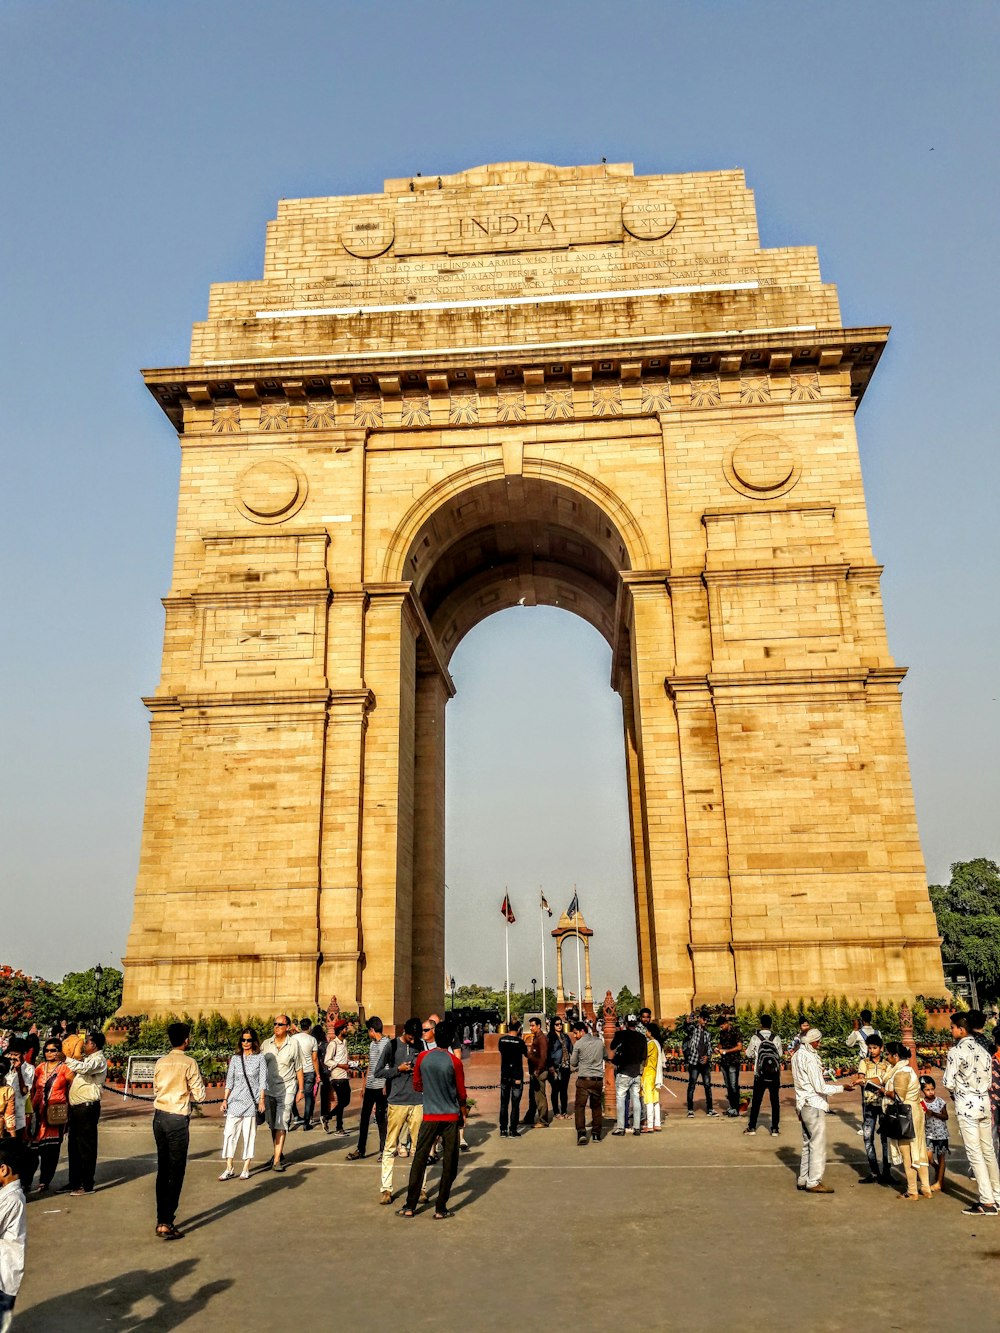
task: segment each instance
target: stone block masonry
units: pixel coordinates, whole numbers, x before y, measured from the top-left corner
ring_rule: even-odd
[[[144,372],[182,445],[178,524],[160,684],[151,699],[151,757],[140,871],[125,967],[125,1012],[307,1010],[330,999],[393,1020],[441,1007],[444,970],[444,737],[452,654],[464,635],[492,612],[517,604],[557,604],[589,620],[609,641],[622,707],[642,996],[661,1014],[702,1002],[779,1002],[821,992],[896,997],[940,993],[945,985],[918,839],[900,712],[900,670],[889,653],[861,480],[854,416],[888,337],[885,327],[845,329],[814,249],[761,249],[752,194],[739,171],[636,178],[628,163],[569,168],[504,162],[449,176],[386,181],[382,194],[282,202],[268,232],[262,280],[214,286],[186,366]]]

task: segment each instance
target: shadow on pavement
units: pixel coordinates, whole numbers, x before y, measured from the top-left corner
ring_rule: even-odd
[[[261,1202],[266,1198],[283,1190],[296,1189],[313,1171],[308,1167],[300,1171],[290,1171],[276,1175],[268,1174],[267,1180],[240,1190],[207,1209],[178,1221],[179,1228],[186,1233],[194,1232],[248,1206]],[[230,1186],[237,1185],[236,1181],[225,1182]]]
[[[188,1297],[174,1296],[172,1286],[193,1274],[200,1261],[192,1256],[161,1270],[135,1269],[109,1280],[77,1288],[69,1295],[60,1295],[35,1305],[17,1318],[17,1330],[51,1333],[55,1330],[113,1329],[124,1330],[156,1329],[158,1333],[179,1328],[204,1310],[211,1299],[233,1285],[234,1279],[228,1278],[205,1283]]]
[[[491,1166],[474,1166],[465,1172],[461,1170],[452,1189],[449,1204],[452,1210],[456,1211],[478,1201],[492,1188],[506,1179],[509,1174],[509,1159],[502,1159]],[[434,1196],[432,1188],[431,1197],[433,1202]]]

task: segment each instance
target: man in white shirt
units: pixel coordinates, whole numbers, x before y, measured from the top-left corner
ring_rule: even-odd
[[[18,1175],[19,1146],[9,1138],[0,1141],[0,1333],[6,1333],[12,1326],[13,1311],[24,1273],[27,1230],[26,1221],[25,1198]]]
[[[271,1131],[274,1146],[272,1168],[280,1172],[285,1170],[283,1149],[296,1097],[303,1089],[303,1065],[301,1049],[289,1032],[290,1021],[288,1015],[280,1014],[274,1019],[273,1034],[262,1043],[260,1053],[264,1055],[267,1074],[265,1093],[265,1109],[268,1126]]]
[[[65,1063],[73,1075],[69,1093],[68,1154],[69,1180],[68,1188],[72,1195],[80,1196],[94,1193],[96,1167],[98,1152],[98,1127],[101,1110],[101,1093],[107,1076],[108,1066],[103,1051],[106,1042],[102,1032],[90,1031],[86,1035],[82,1059],[66,1058]]]
[[[969,1163],[975,1177],[979,1194],[979,1202],[963,1210],[967,1215],[1000,1215],[1000,1170],[992,1142],[989,1094],[992,1075],[992,1057],[971,1035],[974,1024],[970,1023],[971,1014],[952,1015],[952,1033],[955,1043],[948,1054],[943,1082],[952,1096],[957,1121]]]
[[[303,1018],[300,1023],[298,1032],[293,1035],[293,1039],[299,1047],[302,1056],[303,1070],[301,1127],[305,1132],[312,1129],[311,1121],[315,1100],[315,1093],[320,1074],[318,1051],[318,1043],[311,1033],[311,1026],[308,1018]]]
[[[876,1035],[876,1030],[872,1025],[872,1012],[866,1009],[861,1011],[858,1024],[846,1039],[846,1044],[850,1047],[857,1047],[859,1059],[867,1059],[867,1038]]]
[[[792,1055],[791,1066],[795,1091],[796,1109],[802,1126],[803,1146],[797,1184],[797,1189],[819,1194],[829,1194],[835,1191],[822,1182],[826,1164],[826,1119],[829,1109],[828,1098],[843,1091],[843,1086],[826,1083],[818,1049],[823,1035],[817,1028],[811,1028],[802,1035],[801,1043]]]

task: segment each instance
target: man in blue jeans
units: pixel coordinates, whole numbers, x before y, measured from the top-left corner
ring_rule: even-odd
[[[626,1102],[631,1102],[631,1121],[633,1135],[641,1134],[641,1074],[647,1053],[647,1038],[637,1031],[637,1020],[635,1014],[628,1014],[625,1027],[614,1034],[611,1040],[611,1056],[615,1069],[616,1113],[616,1125],[613,1136],[623,1136],[626,1132]]]
[[[688,1034],[683,1044],[683,1054],[688,1066],[689,1078],[687,1094],[687,1116],[691,1119],[694,1115],[694,1096],[697,1083],[701,1081],[705,1091],[706,1112],[709,1117],[716,1116],[712,1104],[711,1071],[712,1041],[707,1025],[709,1015],[707,1009],[702,1009],[689,1027]]]

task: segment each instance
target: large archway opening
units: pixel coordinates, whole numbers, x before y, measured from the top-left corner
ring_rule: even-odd
[[[534,904],[539,884],[560,911],[567,906],[576,881],[588,922],[604,939],[593,947],[597,985],[636,981],[637,970],[649,990],[655,946],[645,883],[642,787],[633,721],[631,622],[622,582],[631,569],[628,514],[561,479],[517,474],[489,476],[450,493],[413,523],[396,574],[412,586],[423,624],[415,652],[411,963],[412,992],[417,1006],[438,996],[445,969],[446,790],[445,723],[447,696],[440,674],[455,665],[461,685],[462,663],[508,656],[510,670],[496,660],[486,665],[486,699],[480,720],[508,750],[471,758],[512,768],[487,785],[492,797],[474,811],[451,809],[452,841],[448,877],[457,896],[450,929],[455,951],[469,948],[467,974],[482,968],[484,980],[496,976],[500,954],[489,964],[490,935],[501,949],[503,932],[483,931],[482,923],[498,916],[503,887],[517,885],[528,915],[527,888]],[[541,637],[562,661],[530,672],[531,650],[511,642],[491,654],[489,644],[503,644],[528,607],[552,608]],[[536,909],[515,965],[540,980],[541,940]],[[575,634],[554,627],[575,617],[597,632],[584,647]],[[471,631],[487,620],[481,649],[455,656]],[[545,721],[564,720],[554,731],[530,724],[535,708],[552,698]],[[470,795],[469,756],[465,756],[450,790]],[[612,716],[618,725],[616,743],[606,733]],[[560,708],[576,695],[577,716]],[[601,705],[591,692],[601,674]],[[472,892],[468,914],[461,913],[465,892]],[[476,857],[477,837],[490,851]],[[462,705],[457,706],[462,747]]]
[[[515,989],[530,990],[533,977],[541,985],[543,945],[547,983],[555,987],[556,957],[550,930],[577,888],[582,912],[595,933],[591,947],[595,993],[626,984],[638,988],[638,969],[621,700],[610,687],[611,654],[607,643],[588,623],[557,608],[513,608],[488,618],[463,640],[450,664],[457,692],[447,709],[446,822],[446,970],[460,981],[499,986],[504,978],[504,927],[498,908],[507,889],[518,920],[510,932],[511,981]],[[567,985],[576,990],[576,961],[571,941],[566,950]],[[539,887],[556,915],[553,921],[539,916]]]

